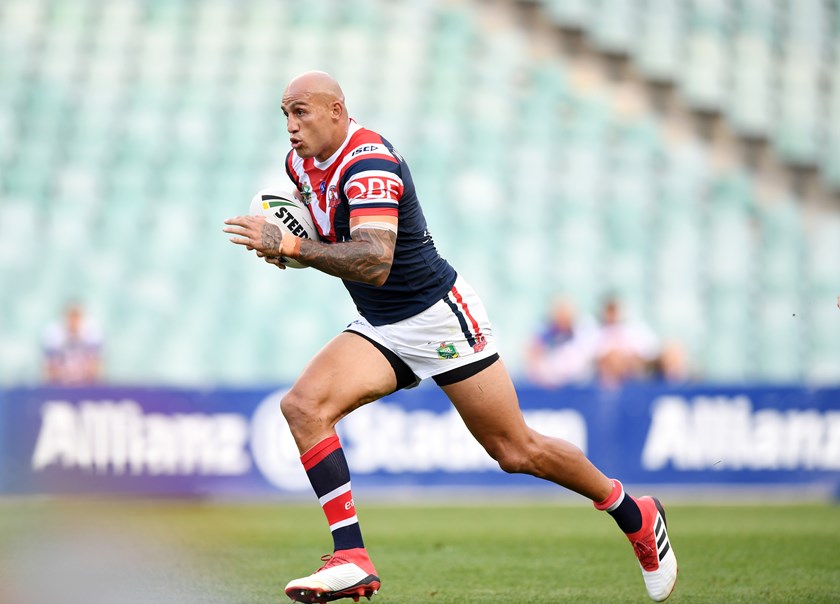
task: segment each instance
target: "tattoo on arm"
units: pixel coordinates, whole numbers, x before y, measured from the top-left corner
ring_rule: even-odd
[[[353,241],[334,244],[323,244],[304,239],[301,243],[299,260],[304,263],[321,271],[344,279],[376,285],[381,285],[388,278],[393,260],[396,235],[393,231],[382,229],[371,229],[359,228],[353,232]]]
[[[262,249],[270,255],[275,255],[279,254],[279,249],[282,239],[282,232],[278,226],[267,221],[266,221],[262,227],[261,238],[261,243]]]

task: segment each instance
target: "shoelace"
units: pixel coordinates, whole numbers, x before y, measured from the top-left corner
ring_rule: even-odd
[[[648,571],[654,570],[658,565],[658,554],[656,548],[652,548],[643,541],[641,540],[633,542],[633,546],[637,557],[640,561],[644,569]]]
[[[319,572],[332,566],[334,566],[340,563],[345,563],[348,561],[343,558],[339,556],[335,556],[334,554],[324,554],[319,558],[326,563],[315,572]]]

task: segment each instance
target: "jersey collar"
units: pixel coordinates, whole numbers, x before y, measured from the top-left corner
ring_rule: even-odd
[[[323,162],[319,162],[318,160],[313,158],[314,164],[315,167],[320,170],[325,170],[329,168],[342,153],[347,146],[351,138],[356,132],[362,128],[351,117],[347,136],[341,145],[328,159]]]

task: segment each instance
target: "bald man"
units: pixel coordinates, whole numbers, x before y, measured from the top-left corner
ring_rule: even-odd
[[[290,81],[281,101],[291,145],[285,164],[287,173],[309,205],[321,242],[284,234],[261,216],[239,216],[225,221],[232,241],[282,269],[281,255],[342,279],[360,314],[311,360],[280,404],[299,449],[303,465],[326,516],[334,542],[334,554],[313,574],[289,582],[285,592],[295,602],[324,602],[342,598],[371,597],[380,587],[380,579],[364,545],[351,491],[350,472],[335,429],[336,422],[356,408],[430,377],[442,388],[473,435],[506,472],[530,474],[553,482],[591,499],[597,509],[609,512],[633,544],[650,597],[660,602],[669,596],[676,581],[677,563],[667,535],[664,510],[656,498],[628,496],[619,481],[605,477],[573,444],[537,433],[525,424],[511,380],[497,352],[493,329],[481,301],[470,285],[439,255],[430,234],[406,162],[387,140],[350,119],[340,85],[325,72],[307,72]]]

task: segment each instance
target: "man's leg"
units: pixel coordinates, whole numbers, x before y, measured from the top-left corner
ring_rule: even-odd
[[[397,373],[392,363],[376,346],[359,335],[345,332],[333,339],[310,362],[281,403],[282,410],[301,453],[301,461],[327,518],[334,541],[334,554],[321,569],[309,576],[291,581],[285,591],[294,602],[321,602],[343,597],[371,596],[379,587],[380,581],[365,549],[352,495],[349,469],[335,429],[335,424],[352,410],[392,392],[398,387]]]
[[[592,500],[596,508],[610,513],[631,542],[641,565],[648,592],[652,599],[662,601],[670,595],[676,580],[677,564],[667,536],[663,509],[657,500],[643,497],[637,500],[625,493],[619,481],[609,479],[594,466],[577,447],[561,439],[548,437],[529,428],[524,421],[513,384],[501,360],[468,378],[442,387],[474,436],[506,472],[527,473],[559,484]]]
[[[441,388],[450,399],[473,435],[507,473],[525,473],[549,480],[595,501],[602,501],[609,496],[613,489],[611,481],[588,460],[579,448],[564,440],[545,436],[529,428],[524,421],[513,384],[502,362],[498,361],[470,378]]]

